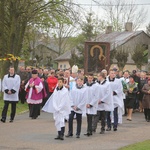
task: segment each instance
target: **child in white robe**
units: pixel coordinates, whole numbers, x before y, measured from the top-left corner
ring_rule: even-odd
[[[121,113],[120,117],[122,117],[123,112],[124,108],[123,101],[123,95],[122,97],[123,89],[122,84],[120,80],[121,79],[117,79],[115,78],[115,74],[114,70],[110,69],[109,74],[108,81],[110,84],[113,94],[113,101],[114,109],[113,113],[114,117],[113,130],[116,131],[117,131],[118,123],[118,108],[122,111],[119,111],[120,115]],[[107,115],[107,123],[108,129],[107,127],[106,131],[110,131],[111,129],[111,123],[110,112],[108,112]]]
[[[57,140],[64,140],[65,123],[65,119],[68,119],[69,117],[70,111],[71,113],[70,102],[68,89],[63,86],[64,82],[64,80],[63,78],[59,78],[58,80],[58,84],[52,95],[48,100],[42,109],[44,111],[51,113],[53,113],[53,116],[55,121],[55,125],[58,132],[58,136],[54,139]]]
[[[86,101],[86,107],[87,123],[87,133],[86,133],[83,135],[90,136],[92,135],[92,121],[93,115],[97,114],[98,99],[97,101],[96,96],[95,89],[97,86],[95,84],[94,80],[93,82],[93,74],[89,74],[88,76],[88,80],[86,84],[85,83],[86,91],[87,98]]]
[[[94,115],[93,119],[93,123],[92,127],[94,132],[96,132],[97,125],[99,120],[100,117],[101,119],[101,129],[100,134],[104,134],[105,132],[105,128],[106,116],[106,112],[109,111],[113,111],[114,107],[113,109],[113,96],[112,91],[110,85],[108,81],[106,81],[105,76],[105,74],[101,72],[101,73],[98,74],[98,82],[96,83],[97,87],[95,90],[97,100],[98,100],[97,114],[95,115]]]
[[[72,137],[73,135],[73,123],[74,115],[76,115],[77,124],[76,137],[76,138],[80,138],[81,129],[82,121],[82,115],[85,115],[85,107],[86,93],[86,89],[83,84],[83,78],[78,78],[77,81],[76,85],[70,92],[71,109],[71,114],[69,116],[69,120],[68,124],[69,128],[68,135],[67,133],[66,137]]]

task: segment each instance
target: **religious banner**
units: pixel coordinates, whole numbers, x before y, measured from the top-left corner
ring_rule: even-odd
[[[103,69],[104,69],[108,70],[110,66],[110,43],[102,42],[85,42],[85,54],[84,52],[85,56],[84,67],[85,74],[92,73],[97,73],[101,71]]]

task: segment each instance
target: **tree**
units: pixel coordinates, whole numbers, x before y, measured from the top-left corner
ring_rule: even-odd
[[[71,59],[69,61],[70,66],[73,66],[75,64],[79,67],[78,61],[78,57],[75,52],[75,50],[71,50]]]
[[[146,63],[147,63],[147,57],[145,57],[144,52],[146,49],[146,47],[142,45],[138,44],[140,45],[137,45],[133,51],[132,55],[132,59],[133,59],[136,65],[139,69],[141,69],[142,65]]]
[[[70,37],[76,36],[79,30],[79,23],[81,19],[81,15],[82,13],[80,9],[80,7],[76,7],[76,9],[73,7],[75,6],[72,2],[72,0],[71,0],[67,2],[67,7],[71,9],[69,10],[75,10],[68,14],[68,16],[69,20],[62,20],[58,21],[49,33],[51,34],[54,39],[55,40],[53,40],[56,45],[58,45],[59,51],[59,55],[63,53],[72,47],[71,45],[70,47],[69,41]]]
[[[150,37],[150,22],[146,28],[146,32]]]
[[[93,14],[91,13],[90,13],[85,17],[85,21],[83,20],[80,24],[82,31],[80,35],[76,38],[76,40],[77,42],[79,37],[80,40],[80,44],[79,42],[77,46],[76,47],[76,49],[79,51],[78,56],[73,51],[72,53],[71,60],[71,64],[76,64],[77,66],[77,64],[81,67],[79,68],[83,68],[84,66],[84,45],[85,41],[90,41],[94,39],[100,31],[101,30],[97,30],[97,25],[99,24],[95,21],[97,20],[95,19]]]
[[[54,26],[56,22],[69,20],[69,18],[67,14],[72,11],[65,3],[65,0],[47,0],[49,1],[41,0],[21,0],[23,1],[15,0],[1,0],[0,3],[0,54],[3,56],[5,53],[8,54],[10,53],[16,56],[17,55],[21,56],[20,55],[22,51],[23,43],[25,35],[25,32],[28,26],[37,27],[41,29],[42,31],[43,27],[48,28]],[[9,67],[8,66],[8,62],[6,66],[5,68]]]
[[[108,25],[112,25],[115,32],[116,31],[120,31],[124,30],[124,26],[126,22],[132,22],[133,24],[133,30],[137,30],[146,20],[147,14],[147,10],[143,7],[140,9],[138,9],[138,6],[134,4],[137,1],[133,1],[135,0],[128,2],[130,1],[120,0],[107,0],[107,1],[103,3],[100,3],[96,0],[92,0],[96,3],[103,8],[103,9],[105,13],[104,17],[106,18],[106,23],[107,21]]]
[[[112,50],[110,52],[110,65],[114,64],[113,63],[113,62],[114,57],[115,59],[116,49]]]
[[[59,51],[59,55],[60,55],[66,51],[70,48],[69,45],[69,38],[75,34],[78,30],[76,27],[75,23],[70,23],[58,22],[55,27],[55,28],[52,29],[52,34],[54,39],[53,41],[57,46],[58,44]]]
[[[94,30],[93,22],[92,15],[94,14],[91,13],[90,12],[86,18],[86,21],[83,21],[81,25],[82,31],[83,37],[84,35],[85,40],[89,41],[93,40],[91,39],[97,34],[93,32]]]
[[[116,50],[115,56],[114,56],[117,61],[117,64],[119,68],[119,70],[123,70],[124,67],[128,59],[128,57],[129,55],[127,50],[122,49],[122,46],[121,48]]]

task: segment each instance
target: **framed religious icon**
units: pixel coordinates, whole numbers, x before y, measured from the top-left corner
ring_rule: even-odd
[[[104,42],[85,42],[85,49],[84,54],[85,58],[84,63],[84,68],[85,74],[92,73],[97,73],[101,71],[103,69],[104,69],[108,70],[110,66],[110,43]]]

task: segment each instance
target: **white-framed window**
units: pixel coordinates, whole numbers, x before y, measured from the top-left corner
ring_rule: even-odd
[[[60,65],[61,70],[62,69],[62,65]]]

